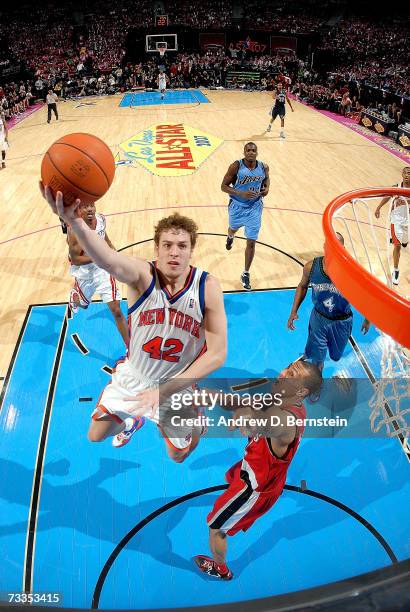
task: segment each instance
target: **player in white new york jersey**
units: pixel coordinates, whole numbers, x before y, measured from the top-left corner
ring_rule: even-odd
[[[148,417],[159,425],[167,442],[168,455],[176,462],[182,462],[198,444],[202,428],[196,425],[178,428],[177,434],[169,425],[168,415],[173,394],[191,393],[191,382],[205,377],[223,364],[226,358],[227,342],[226,319],[221,288],[218,281],[210,275],[190,266],[190,259],[197,239],[197,226],[191,219],[175,214],[161,220],[156,227],[154,239],[157,261],[153,264],[139,258],[130,258],[112,250],[86,225],[77,212],[79,201],[65,208],[61,192],[57,192],[55,201],[50,189],[40,187],[54,213],[62,217],[71,227],[79,241],[95,263],[128,286],[130,333],[129,353],[125,359],[117,365],[110,384],[104,389],[93,415],[88,435],[91,441],[99,442],[110,436],[114,436],[113,446],[122,446],[143,423],[143,416]]]

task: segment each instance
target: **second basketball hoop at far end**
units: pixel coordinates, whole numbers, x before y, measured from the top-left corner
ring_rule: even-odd
[[[159,56],[160,60],[164,59],[167,48],[167,43],[165,42],[158,42],[157,45],[157,51],[159,52]]]
[[[151,53],[158,53],[161,49],[164,50],[164,46],[166,52],[170,51],[174,52],[178,51],[178,38],[177,34],[164,33],[160,34],[147,34],[145,38],[145,48],[146,52]]]

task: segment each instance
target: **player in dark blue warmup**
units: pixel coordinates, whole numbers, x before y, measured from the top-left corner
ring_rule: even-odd
[[[285,90],[282,83],[279,82],[274,90],[273,95],[274,103],[271,110],[271,118],[267,128],[267,132],[270,132],[273,121],[279,116],[281,121],[281,126],[280,137],[285,139],[284,124],[284,120],[286,112],[285,106],[287,101],[293,113],[294,110]]]
[[[248,142],[244,147],[244,158],[236,161],[230,165],[221,185],[221,189],[230,196],[228,209],[229,219],[228,233],[226,243],[226,249],[231,250],[235,234],[241,227],[245,228],[246,245],[245,256],[245,267],[241,277],[242,286],[247,290],[251,290],[249,270],[254,257],[255,245],[261,225],[263,206],[263,197],[268,195],[270,182],[268,165],[256,159],[258,154],[256,143]]]
[[[309,322],[309,332],[303,358],[309,359],[322,370],[328,350],[331,359],[337,361],[341,358],[351,333],[352,328],[353,316],[350,305],[340,293],[326,273],[324,256],[313,259],[305,264],[301,280],[296,290],[291,312],[287,324],[288,329],[295,330],[294,321],[298,319],[298,310],[306,295],[309,285],[312,289],[312,300],[314,305]],[[364,318],[361,331],[366,334],[371,324],[368,320]],[[338,240],[344,245],[343,236],[337,232]]]

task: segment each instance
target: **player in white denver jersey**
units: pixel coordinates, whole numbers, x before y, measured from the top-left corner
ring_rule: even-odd
[[[397,286],[399,282],[399,264],[401,252],[401,247],[405,248],[409,241],[409,228],[410,206],[410,199],[399,196],[393,199],[390,218],[390,241],[393,246],[393,264],[394,268],[392,274],[392,283]],[[401,183],[397,183],[394,187],[410,188],[410,166],[405,166],[402,171],[402,179]],[[380,210],[391,198],[386,196],[381,202],[376,209],[375,214],[376,218],[380,218]]]
[[[197,226],[191,219],[175,214],[161,220],[156,227],[154,238],[157,261],[153,264],[139,258],[130,258],[114,251],[91,230],[78,214],[78,199],[72,206],[64,207],[62,194],[58,191],[55,201],[49,187],[39,186],[54,213],[62,217],[71,226],[79,241],[95,263],[128,286],[128,300],[131,324],[129,354],[117,367],[113,374],[112,383],[105,388],[94,412],[88,435],[91,441],[99,442],[110,436],[114,436],[114,446],[123,445],[143,423],[141,414],[159,423],[167,442],[167,452],[174,461],[181,462],[195,449],[202,432],[200,427],[179,427],[177,433],[168,426],[169,419],[165,418],[171,402],[171,396],[191,389],[191,382],[205,377],[223,364],[226,358],[227,342],[226,319],[221,288],[216,278],[190,266],[190,259],[197,239]]]
[[[103,302],[107,304],[113,316],[118,329],[126,345],[129,339],[127,322],[121,311],[120,305],[121,295],[117,282],[109,273],[97,266],[82,248],[72,230],[68,226],[67,231],[67,241],[69,248],[70,274],[76,279],[70,293],[70,307],[75,314],[79,308],[87,309],[94,294],[99,294]],[[98,234],[100,238],[106,242],[110,248],[115,249],[106,232],[106,221],[104,215],[96,213],[96,208],[94,203],[80,205],[80,215],[87,225]]]

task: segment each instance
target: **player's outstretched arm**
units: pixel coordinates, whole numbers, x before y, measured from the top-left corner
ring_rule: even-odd
[[[301,281],[296,289],[295,295],[290,315],[287,324],[288,329],[295,330],[294,321],[298,319],[298,310],[301,304],[304,300],[309,286],[309,281],[311,270],[313,263],[313,259],[304,265]]]
[[[383,206],[390,200],[390,195],[389,197],[385,197],[377,207],[375,211],[375,216],[377,219],[380,218],[380,211]]]
[[[55,200],[50,189],[40,183],[40,190],[53,212],[65,221],[69,225],[76,236],[78,241],[94,263],[108,272],[118,280],[138,290],[141,284],[148,284],[150,276],[150,268],[148,262],[141,259],[132,259],[118,253],[109,247],[107,243],[101,239],[95,231],[91,230],[80,216],[78,209],[80,204],[80,200],[76,200],[76,202],[70,206],[64,206],[62,193],[58,191]]]
[[[286,99],[292,111],[293,113],[294,111],[294,109],[289,98],[287,94],[284,95],[286,95]]]

